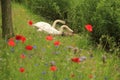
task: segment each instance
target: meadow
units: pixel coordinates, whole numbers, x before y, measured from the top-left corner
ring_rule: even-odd
[[[14,3],[12,5],[13,21],[15,36],[16,37],[12,38],[14,42],[12,45],[8,43],[8,40],[2,40],[0,34],[0,70],[1,68],[0,76],[0,80],[120,80],[120,61],[118,57],[113,53],[114,54],[109,54],[104,51],[99,44],[98,47],[96,47],[92,46],[88,38],[89,38],[88,34],[84,33],[80,34],[81,35],[76,34],[73,36],[49,36],[48,34],[40,32],[37,32],[37,30],[28,24],[28,21],[32,20],[33,22],[34,23],[38,21],[45,21],[50,23],[53,21],[49,21],[32,13],[28,10],[22,5]],[[80,57],[82,56],[86,57],[85,61],[72,60]],[[23,41],[20,40],[18,35],[20,35],[24,36],[25,40]],[[106,58],[104,62],[103,55],[106,55]],[[75,50],[77,48],[78,52]],[[51,38],[49,40],[48,36],[49,37]],[[8,77],[8,79],[5,78]],[[1,22],[1,17],[0,20]]]

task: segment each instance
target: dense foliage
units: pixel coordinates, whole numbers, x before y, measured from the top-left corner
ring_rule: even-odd
[[[87,24],[91,24],[93,27],[93,31],[90,35],[93,42],[98,43],[102,43],[105,48],[110,49],[110,46],[112,42],[115,42],[115,46],[119,46],[120,38],[120,21],[119,23],[120,17],[120,1],[118,0],[83,0],[69,0],[71,1],[65,0],[45,0],[28,0],[30,1],[22,0],[23,1],[16,0],[17,2],[21,2],[25,4],[30,10],[39,15],[41,15],[50,20],[61,19],[62,19],[66,20],[67,24],[68,25],[77,33],[85,32],[84,31],[84,26]],[[108,40],[107,37],[110,37],[111,40]],[[102,38],[103,34],[106,37]]]

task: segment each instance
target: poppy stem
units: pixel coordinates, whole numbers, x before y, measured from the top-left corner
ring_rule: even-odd
[[[53,80],[58,80],[57,77],[56,72],[53,72]]]

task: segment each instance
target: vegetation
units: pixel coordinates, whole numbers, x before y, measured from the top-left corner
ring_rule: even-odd
[[[60,0],[62,1],[54,0],[47,0],[47,4],[45,0],[28,0],[30,1],[22,0],[23,1],[17,0],[13,0],[19,2],[20,2],[26,5],[28,8],[29,9],[38,15],[45,17],[46,19],[53,20],[58,19],[58,18],[66,20],[68,25],[73,28],[76,33],[80,33],[84,32],[84,25],[89,24],[91,24],[92,25],[94,29],[92,33],[90,35],[92,40],[91,40],[94,44],[98,44],[103,43],[101,44],[106,47],[104,48],[108,51],[109,51],[114,47],[118,47],[119,49],[120,41],[120,24],[119,19],[120,21],[120,14],[119,16],[120,11],[119,7],[120,5],[120,1],[118,0],[110,1],[112,0],[69,0],[71,1],[65,0]],[[115,45],[111,47],[111,44],[109,44],[109,41],[115,43],[113,44]],[[111,41],[106,39],[108,35],[108,37],[112,38],[112,40]],[[101,39],[103,35],[106,36],[106,38],[102,39]],[[100,42],[100,38],[101,40],[103,42]],[[111,50],[114,51],[116,50]],[[105,44],[106,43],[108,44]]]
[[[28,21],[31,20],[34,22],[41,21],[46,21],[44,18],[39,16],[35,15],[28,10],[23,5],[19,4],[13,3],[12,7],[13,9],[13,18],[14,30],[16,34],[16,35],[20,35],[25,36],[26,40],[23,44],[20,40],[16,40],[14,36],[14,41],[16,45],[14,47],[9,45],[8,44],[8,40],[0,40],[0,70],[0,80],[51,80],[100,80],[119,80],[120,78],[120,67],[119,58],[114,54],[107,54],[99,44],[97,47],[92,46],[90,43],[89,35],[88,34],[92,34],[90,32],[87,34],[85,33],[80,35],[77,35],[70,37],[53,36],[53,40],[50,41],[46,39],[47,34],[39,32],[36,31],[36,29],[28,25]],[[86,60],[82,62],[72,61],[72,58],[80,57],[84,55],[87,59]],[[55,46],[53,43],[59,40],[60,44],[61,45]],[[32,46],[32,50],[27,50],[25,46]],[[80,52],[75,52],[76,47],[79,51]],[[84,28],[83,31],[87,32]],[[72,50],[69,49],[73,46]],[[51,68],[52,64],[54,67]],[[107,57],[105,59],[104,55],[105,56]],[[104,37],[105,36],[101,37],[104,38]],[[7,57],[4,56],[8,55],[7,56]],[[1,22],[1,17],[0,20]],[[30,47],[28,48],[31,49]]]

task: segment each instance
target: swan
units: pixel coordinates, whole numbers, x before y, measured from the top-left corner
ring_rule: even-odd
[[[73,30],[71,29],[66,25],[65,25],[65,21],[59,20],[55,20],[51,26],[49,23],[45,22],[38,22],[32,25],[33,26],[39,29],[37,30],[39,31],[43,31],[49,34],[58,35],[64,34],[63,33],[64,29],[65,29],[71,33],[73,33]],[[57,23],[59,23],[57,22],[64,24],[64,25],[61,26],[59,30],[58,30],[55,28]]]

